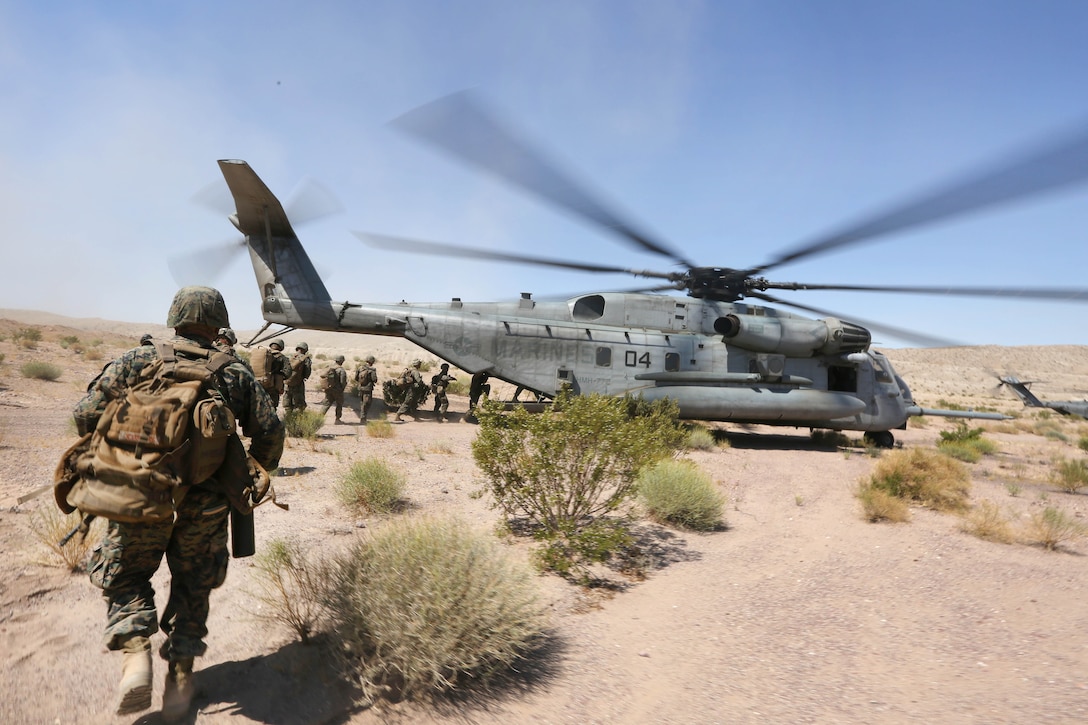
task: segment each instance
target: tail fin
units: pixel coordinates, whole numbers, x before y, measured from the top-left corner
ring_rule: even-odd
[[[1016,376],[1001,376],[999,380],[1017,395],[1027,407],[1048,407],[1029,390],[1030,382],[1020,381]]]
[[[337,316],[333,309],[330,296],[294,231],[280,202],[244,160],[219,160],[219,165],[235,201],[236,211],[229,219],[246,238],[262,299],[262,311],[265,320],[283,325],[335,329],[337,325]]]

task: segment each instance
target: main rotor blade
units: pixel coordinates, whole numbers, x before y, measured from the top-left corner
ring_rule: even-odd
[[[472,258],[560,268],[591,272],[620,273],[649,278],[676,279],[683,273],[664,273],[647,270],[636,270],[613,266],[574,262],[533,256],[513,254],[478,248],[442,244],[393,236],[359,232],[354,232],[362,241],[372,247],[432,255],[466,258]]]
[[[775,304],[783,305],[820,315],[858,324],[866,328],[892,335],[898,338],[929,347],[948,347],[962,346],[959,342],[881,323],[869,321],[853,316],[844,316],[831,311],[788,301],[758,292],[753,292],[746,295]]]
[[[766,288],[793,290],[825,290],[902,293],[911,294],[942,295],[985,297],[1017,297],[1025,299],[1032,299],[1088,303],[1088,288],[1040,288],[1018,287],[968,287],[868,285],[815,284],[798,283],[767,283]]]
[[[792,261],[875,238],[900,230],[915,227],[1080,183],[1088,179],[1088,127],[1081,128],[1058,141],[1020,154],[1017,158],[986,171],[967,176],[911,201],[849,227],[781,254],[764,265],[748,271],[751,276]]]
[[[568,211],[615,233],[633,246],[665,256],[689,268],[695,266],[663,242],[653,239],[610,210],[585,188],[581,186],[523,140],[518,138],[485,109],[480,101],[468,92],[459,92],[437,100],[408,112],[392,121],[391,125],[433,145],[451,155],[539,196]]]

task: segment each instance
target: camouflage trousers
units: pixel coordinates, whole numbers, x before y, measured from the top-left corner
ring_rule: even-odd
[[[304,386],[290,386],[285,389],[284,406],[285,411],[294,409],[303,410],[307,407]]]
[[[173,521],[141,524],[110,521],[102,541],[95,549],[88,564],[90,582],[102,589],[108,608],[104,646],[117,651],[131,635],[150,636],[161,628],[169,636],[159,652],[165,660],[202,656],[206,648],[204,641],[211,592],[225,581],[228,563],[227,536],[229,505],[223,494],[195,486],[186,495]],[[159,567],[164,553],[171,573],[170,592],[162,618],[158,623],[151,579]]]
[[[434,411],[437,416],[444,417],[448,410],[449,403],[447,394],[443,391],[434,393]]]
[[[324,399],[321,404],[321,414],[324,416],[331,407],[335,406],[335,419],[340,420],[342,415],[344,400],[344,391],[326,390]]]
[[[360,410],[359,414],[361,421],[365,422],[367,421],[368,413],[373,401],[373,390],[360,390],[359,394],[360,402]]]

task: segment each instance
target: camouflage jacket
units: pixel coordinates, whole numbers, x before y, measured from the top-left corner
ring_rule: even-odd
[[[457,379],[447,373],[442,373],[440,372],[432,377],[431,382],[431,390],[436,394],[444,393],[449,384]]]
[[[245,435],[251,439],[249,452],[267,471],[276,468],[283,450],[285,432],[268,395],[254,377],[252,371],[240,362],[233,362],[221,370],[216,379],[216,387],[228,403]],[[101,373],[90,385],[87,393],[75,406],[73,413],[78,431],[81,435],[93,431],[109,401],[124,395],[126,390],[136,382],[142,369],[159,358],[158,350],[153,346],[141,346],[128,351],[106,366]],[[194,345],[207,349],[215,349],[208,340],[176,336],[168,342]]]
[[[325,378],[325,390],[333,392],[343,392],[347,385],[347,372],[341,365],[334,365],[327,370],[323,377]]]

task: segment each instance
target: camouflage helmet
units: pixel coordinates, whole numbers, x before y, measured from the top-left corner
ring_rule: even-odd
[[[423,362],[419,359],[414,359],[411,363],[411,367],[416,368],[417,368],[421,367],[422,363]]]
[[[336,355],[333,361],[339,364],[343,364],[345,361],[345,356],[343,355]]]
[[[270,343],[268,347],[282,351],[285,349],[285,344],[282,338],[277,338]]]
[[[372,365],[375,363],[376,359],[373,355],[369,355],[365,357],[365,362]]]
[[[151,345],[153,341],[153,338],[151,334],[144,334],[140,339],[140,346]]]
[[[449,365],[448,363],[443,363],[440,367],[442,371],[448,370],[450,366]]]
[[[237,344],[237,336],[231,328],[227,327],[223,327],[218,330],[217,337],[226,339],[231,345]]]
[[[228,314],[224,299],[219,291],[209,287],[199,286],[185,286],[176,293],[169,310],[166,323],[168,327],[177,328],[189,325],[202,325],[216,330],[230,326]]]
[[[305,342],[301,342],[296,345],[295,349],[300,350],[304,352],[308,352],[308,344]]]

